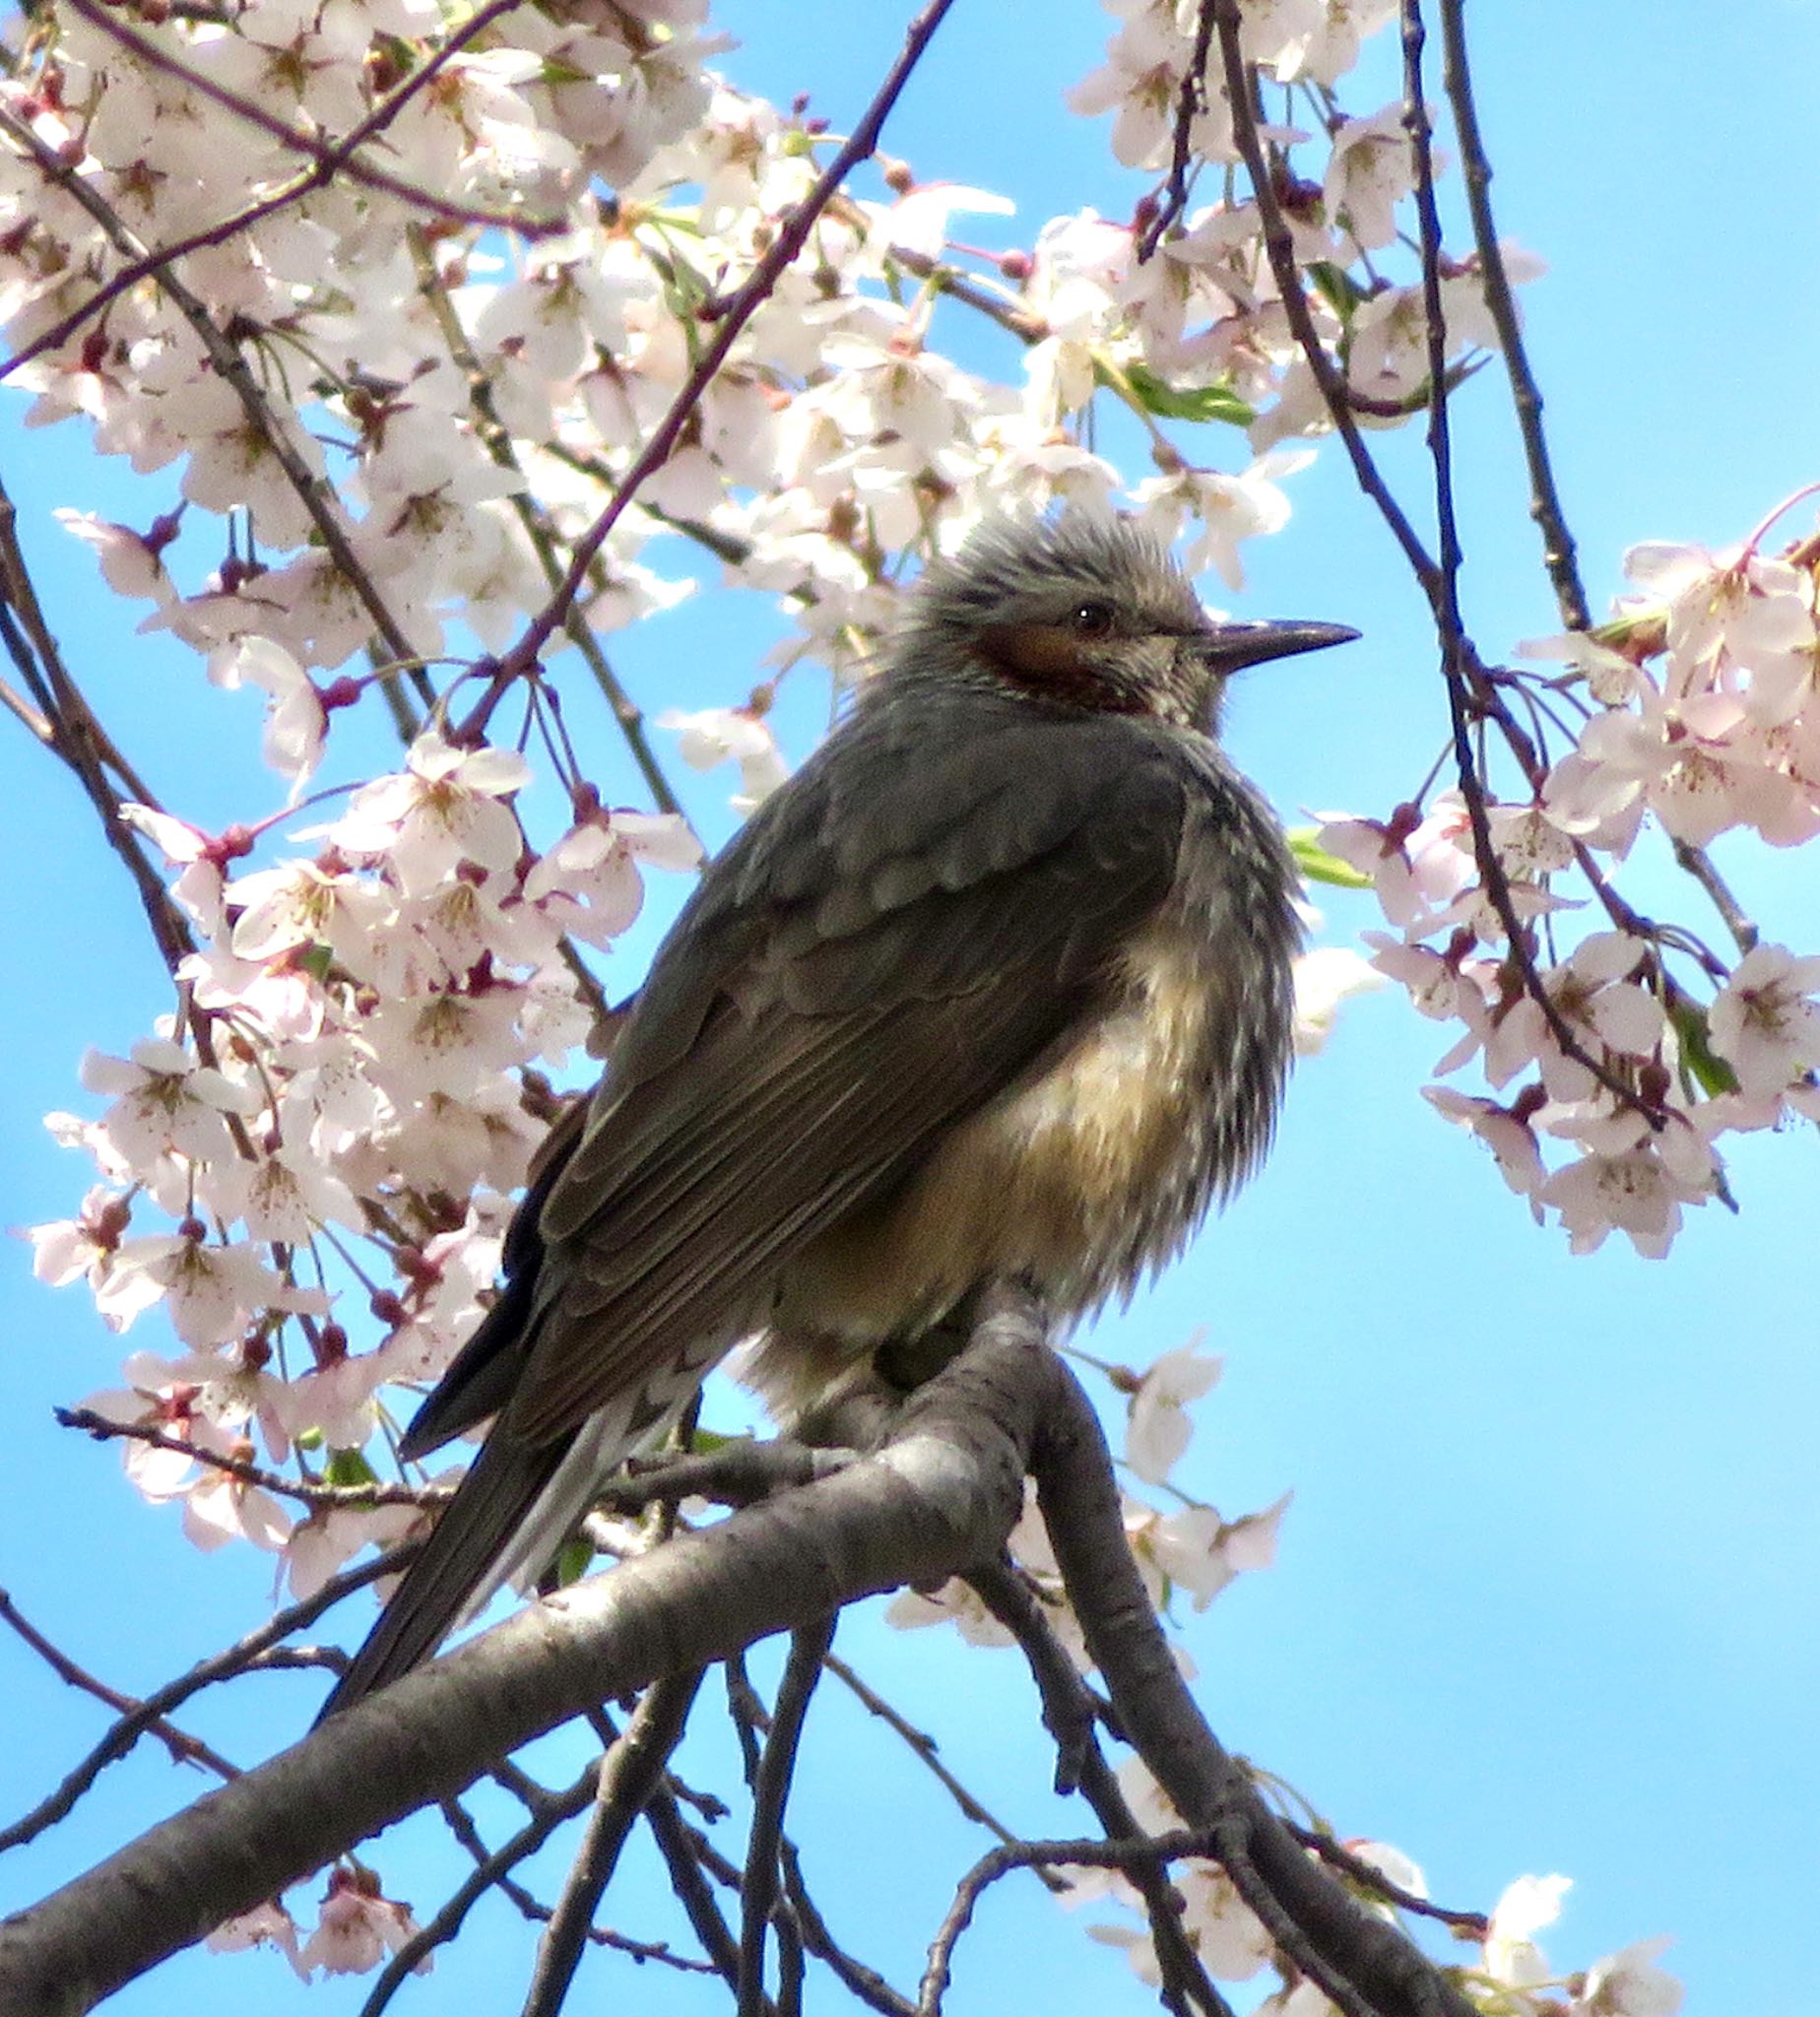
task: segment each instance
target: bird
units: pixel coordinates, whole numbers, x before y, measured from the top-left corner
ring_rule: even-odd
[[[1290,1063],[1299,881],[1279,821],[1217,742],[1226,683],[1239,669],[1356,638],[1336,623],[1214,620],[1162,546],[1127,519],[1075,512],[989,520],[918,577],[890,640],[841,724],[707,867],[654,958],[591,1099],[562,1122],[504,1237],[498,1296],[409,1425],[399,1455],[414,1462],[490,1422],[476,1459],[322,1711],[331,1716],[418,1664],[508,1580],[525,1587],[546,1567],[614,1468],[668,1428],[734,1343],[761,1333],[751,1378],[782,1420],[801,1419],[841,1373],[941,1336],[994,1281],[1023,1282],[1058,1323],[1133,1292],[1255,1168],[1270,1140]]]

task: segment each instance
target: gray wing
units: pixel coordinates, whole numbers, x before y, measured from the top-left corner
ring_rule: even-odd
[[[512,1435],[536,1443],[560,1435],[674,1352],[747,1309],[793,1251],[914,1169],[934,1139],[1027,1074],[1082,1009],[1134,929],[1155,910],[1173,884],[1186,806],[1183,777],[1154,739],[1115,719],[981,710],[944,749],[914,725],[861,718],[764,823],[719,863],[658,959],[582,1141],[552,1188],[539,1224],[545,1255],[534,1340],[505,1416]]]

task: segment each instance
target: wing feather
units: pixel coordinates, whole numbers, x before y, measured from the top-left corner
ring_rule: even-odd
[[[1130,933],[1162,902],[1173,880],[1184,813],[1182,779],[1139,726],[1105,718],[1034,717],[1023,710],[980,725],[968,751],[971,807],[944,820],[892,801],[874,824],[871,867],[853,807],[825,837],[831,811],[810,777],[793,817],[727,861],[743,899],[729,915],[715,886],[658,958],[660,986],[635,1013],[597,1113],[543,1207],[545,1257],[532,1343],[505,1419],[511,1434],[535,1443],[562,1435],[691,1336],[752,1310],[790,1253],[914,1170],[933,1139],[1031,1073],[1104,979]],[[673,1063],[665,1030],[640,1028],[643,1016],[664,1012],[687,1025],[691,1039]]]

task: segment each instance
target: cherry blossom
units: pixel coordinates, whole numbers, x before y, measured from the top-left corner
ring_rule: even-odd
[[[1350,946],[1328,945],[1314,947],[1295,961],[1295,1046],[1298,1057],[1318,1055],[1332,1035],[1342,1004],[1358,995],[1375,991],[1385,986],[1385,976]]]
[[[1820,956],[1797,957],[1781,945],[1759,944],[1743,955],[1713,1003],[1708,1030],[1714,1050],[1731,1066],[1745,1094],[1772,1095],[1820,1065],[1820,1007],[1810,998],[1820,990]]]
[[[1594,1965],[1586,1975],[1569,2006],[1574,2017],[1675,2017],[1684,2000],[1683,1984],[1657,1965],[1657,1957],[1672,1943],[1665,1935],[1632,1944]]]
[[[420,1930],[407,1906],[384,1897],[373,1874],[360,1867],[333,1869],[320,1909],[318,1925],[302,1945],[293,1962],[298,1974],[306,1979],[319,1969],[326,1975],[366,1973],[378,1966],[388,1953],[400,1950]],[[414,1966],[413,1973],[427,1974],[433,1965],[433,1952],[425,1952]]]
[[[99,1124],[102,1133],[127,1162],[143,1164],[175,1154],[199,1163],[232,1157],[235,1148],[228,1118],[250,1111],[250,1095],[216,1069],[202,1066],[172,1038],[155,1037],[136,1041],[126,1061],[91,1050],[83,1061],[82,1081],[90,1091],[115,1095]]]
[[[749,811],[789,775],[781,753],[762,717],[748,709],[710,709],[687,713],[670,709],[658,717],[658,726],[679,733],[679,752],[691,767],[706,770],[731,759],[739,765],[742,789],[733,802],[737,810]]]
[[[1202,1398],[1217,1382],[1224,1367],[1218,1357],[1201,1355],[1192,1344],[1164,1354],[1142,1375],[1131,1398],[1125,1443],[1125,1459],[1138,1478],[1149,1484],[1162,1483],[1186,1450],[1193,1431],[1184,1403]]]
[[[297,1928],[290,1914],[277,1901],[270,1901],[224,1922],[208,1935],[205,1944],[213,1952],[238,1952],[257,1945],[274,1946],[296,1966],[299,1938]]]
[[[385,855],[407,896],[430,891],[463,861],[502,872],[516,866],[522,845],[517,822],[503,801],[529,782],[529,766],[512,751],[489,748],[463,750],[450,746],[434,728],[421,735],[408,753],[408,770],[360,788],[329,835],[349,855]]]
[[[1527,1875],[1509,1884],[1494,1908],[1484,1944],[1484,1969],[1494,1982],[1513,1989],[1530,1989],[1552,1981],[1552,1973],[1533,1936],[1558,1919],[1562,1901],[1572,1882],[1559,1874],[1542,1877]]]
[[[1276,480],[1294,474],[1314,460],[1311,451],[1276,451],[1260,458],[1238,477],[1186,468],[1138,484],[1132,491],[1140,522],[1150,527],[1165,544],[1173,542],[1187,519],[1197,520],[1202,529],[1183,553],[1183,564],[1193,574],[1212,567],[1231,590],[1241,592],[1246,584],[1237,550],[1241,541],[1278,531],[1288,521],[1290,506]]]

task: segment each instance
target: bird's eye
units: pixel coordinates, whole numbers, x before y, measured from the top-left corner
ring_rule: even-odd
[[[1071,616],[1071,625],[1076,635],[1085,638],[1098,638],[1107,635],[1113,627],[1113,612],[1109,606],[1101,602],[1087,601],[1075,606]]]

